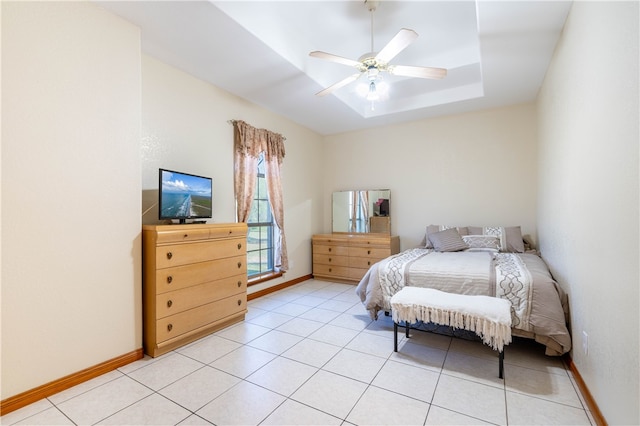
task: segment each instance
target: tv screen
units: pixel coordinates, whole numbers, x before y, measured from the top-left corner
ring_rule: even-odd
[[[207,177],[200,176],[164,169],[159,169],[159,219],[179,219],[181,223],[186,223],[186,219],[212,218],[212,179]]]

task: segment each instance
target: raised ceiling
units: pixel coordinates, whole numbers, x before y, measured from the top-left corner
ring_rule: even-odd
[[[373,15],[373,50],[378,51],[402,28],[414,29],[419,35],[418,39],[394,58],[392,64],[448,68],[448,76],[441,80],[399,77],[385,74],[384,79],[389,86],[389,97],[372,105],[355,92],[361,79],[324,97],[314,96],[320,90],[356,72],[355,68],[310,57],[309,52],[319,50],[356,60],[363,54],[371,51],[371,13],[364,1],[101,1],[95,2],[141,27],[143,52],[238,96],[284,116],[321,134],[331,134],[449,114],[454,114],[533,101],[543,80],[572,2],[548,1],[481,1],[381,1]]]

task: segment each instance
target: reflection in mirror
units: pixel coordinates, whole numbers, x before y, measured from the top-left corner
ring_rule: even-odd
[[[380,190],[366,190],[338,191],[333,193],[332,202],[332,232],[370,232],[390,234],[390,190],[386,189]]]

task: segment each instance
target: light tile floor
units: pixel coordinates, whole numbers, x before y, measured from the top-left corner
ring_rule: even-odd
[[[399,332],[399,352],[393,352],[393,322],[388,316],[372,321],[356,296],[354,286],[314,280],[309,280],[292,287],[249,302],[249,311],[245,321],[155,359],[148,357],[8,414],[0,418],[1,424],[66,425],[104,424],[109,425],[221,425],[226,424],[259,425],[354,425],[385,424],[408,425],[489,424],[510,425],[595,424],[570,372],[559,358],[545,356],[543,347],[527,340],[516,340],[505,349],[505,380],[498,379],[498,361],[496,353],[482,343],[414,330],[408,340]]]

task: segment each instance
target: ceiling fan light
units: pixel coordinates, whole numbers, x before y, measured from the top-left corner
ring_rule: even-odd
[[[379,99],[379,95],[377,91],[375,81],[371,81],[369,85],[369,90],[366,99],[369,101],[375,101]]]
[[[361,82],[356,86],[355,91],[358,96],[362,98],[366,98],[368,94],[369,90],[369,84],[364,82]]]
[[[378,78],[379,74],[379,70],[377,67],[371,66],[367,69],[367,76],[369,80],[369,81],[373,82]]]
[[[390,94],[390,85],[386,82],[379,79],[376,83],[376,92],[378,95],[380,101],[384,101],[388,99]]]

